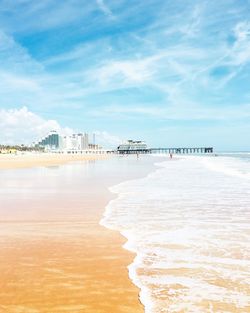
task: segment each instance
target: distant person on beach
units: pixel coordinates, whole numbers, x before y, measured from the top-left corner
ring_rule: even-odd
[[[171,152],[169,156],[170,156],[170,158],[171,160],[173,156]]]

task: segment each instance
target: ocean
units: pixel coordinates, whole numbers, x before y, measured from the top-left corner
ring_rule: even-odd
[[[108,204],[103,218],[100,223],[107,227],[118,231],[127,238],[125,248],[135,253],[135,259],[129,266],[129,275],[134,284],[140,288],[140,300],[144,305],[146,313],[201,313],[250,312],[250,153],[236,153],[214,156],[195,156],[175,157],[157,164],[157,169],[144,178],[124,182],[111,187],[111,191],[118,196]]]

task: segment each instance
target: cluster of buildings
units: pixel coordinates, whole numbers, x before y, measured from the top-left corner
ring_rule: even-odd
[[[94,150],[100,150],[103,148],[98,145],[94,143],[89,143],[89,136],[87,133],[83,133],[73,134],[69,136],[62,136],[55,131],[51,131],[48,135],[44,137],[35,144],[35,146],[42,147],[47,151],[69,151],[75,152],[73,151]],[[95,135],[93,135],[93,141],[95,141]]]
[[[93,143],[89,143],[89,135],[86,133],[79,133],[66,136],[61,135],[55,131],[51,131],[48,135],[44,137],[35,144],[35,148],[42,148],[46,151],[62,153],[86,153],[90,152],[103,153],[105,152],[100,145],[95,144],[95,135],[93,135]],[[141,141],[128,140],[128,141],[118,146],[116,150],[119,153],[126,153],[124,152],[134,153],[147,150],[147,146],[145,142]],[[105,151],[108,152],[116,152],[114,151]]]

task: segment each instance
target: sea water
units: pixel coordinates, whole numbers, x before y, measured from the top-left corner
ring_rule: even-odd
[[[146,177],[141,179],[125,182],[111,188],[112,193],[117,194],[117,198],[109,203],[101,222],[104,226],[117,230],[127,238],[125,248],[137,254],[134,261],[129,267],[129,275],[132,280],[140,289],[140,299],[144,306],[146,313],[177,313],[250,312],[250,154],[206,156],[205,157],[191,156],[165,161],[157,165],[157,169]]]

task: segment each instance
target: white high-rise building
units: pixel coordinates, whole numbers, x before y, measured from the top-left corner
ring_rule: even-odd
[[[88,139],[88,135],[87,133],[81,134],[83,133],[79,133],[78,135],[77,133],[77,149],[80,150],[85,150],[89,148]]]
[[[62,139],[62,150],[85,150],[89,149],[88,136],[88,134],[87,133],[81,134],[83,133],[79,133],[77,134],[73,134],[70,136],[64,136]]]
[[[62,140],[63,144],[62,142],[62,150],[68,150],[72,149],[72,140],[71,136],[64,136]]]
[[[84,142],[83,149],[88,149],[89,147],[89,138],[87,133],[84,133]]]
[[[87,150],[97,150],[102,148],[97,145],[91,144],[89,144],[89,135],[86,133],[80,133],[64,136],[59,135],[59,134],[54,131],[47,136],[41,139],[37,144],[38,145],[46,147],[48,150],[69,151],[74,151],[72,152]]]
[[[71,147],[72,145],[71,149],[74,150],[79,150],[78,147],[78,136],[75,134],[74,133],[71,137]]]

